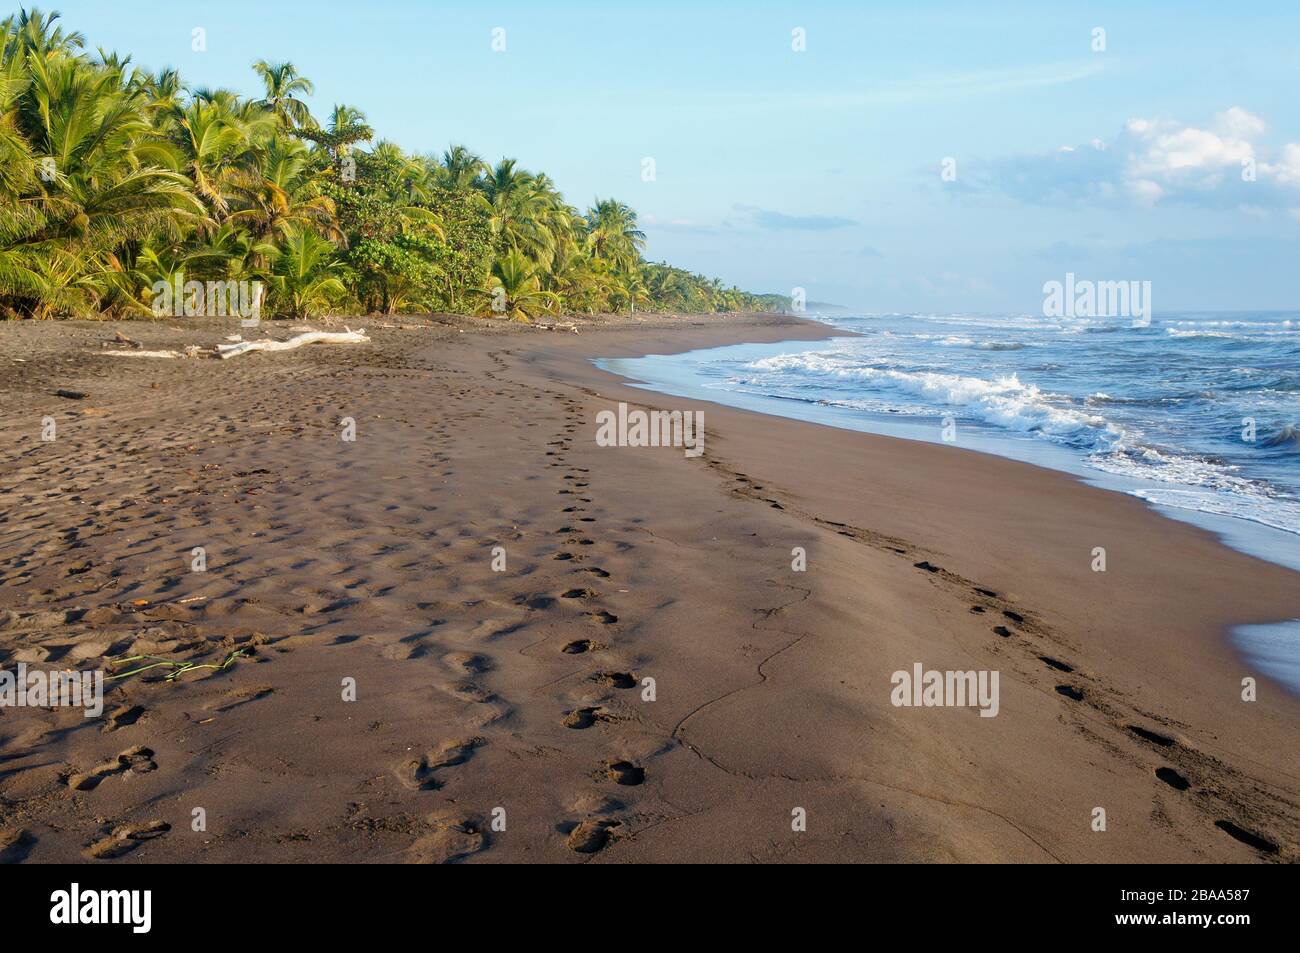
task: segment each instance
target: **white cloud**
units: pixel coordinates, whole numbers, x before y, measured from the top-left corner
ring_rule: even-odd
[[[1130,121],[1125,129],[1130,149],[1127,172],[1132,178],[1155,178],[1200,173],[1216,176],[1229,166],[1240,170],[1243,159],[1255,158],[1254,146],[1245,138],[1167,121],[1138,119]],[[1263,124],[1250,114],[1235,107],[1227,113],[1220,114],[1219,121],[1233,112],[1239,113],[1226,125],[1262,131]],[[1259,123],[1257,127],[1239,116]]]
[[[1240,107],[1234,106],[1216,116],[1216,128],[1221,132],[1227,135],[1243,139],[1253,139],[1262,135],[1267,130],[1267,125],[1262,118],[1251,113]]]
[[[1275,163],[1261,163],[1260,169],[1275,179],[1278,183],[1293,186],[1300,186],[1300,144],[1288,143],[1283,149],[1280,160]]]
[[[1279,208],[1295,207],[1300,196],[1300,144],[1287,142],[1275,156],[1263,138],[1269,126],[1261,117],[1235,105],[1203,124],[1194,125],[1161,118],[1134,117],[1110,140],[1093,139],[1089,144],[1062,147],[1054,152],[1031,156],[1009,157],[977,165],[968,183],[973,189],[998,191],[1029,201],[1126,201],[1145,206],[1181,202],[1224,207]],[[1249,167],[1254,176],[1242,174]]]

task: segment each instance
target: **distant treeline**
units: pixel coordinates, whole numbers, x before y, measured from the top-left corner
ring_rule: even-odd
[[[547,174],[526,171],[509,158],[490,166],[463,146],[450,146],[440,157],[408,154],[392,142],[376,141],[362,111],[338,104],[321,124],[301,99],[314,88],[290,63],[255,62],[265,95],[248,100],[229,90],[187,86],[175,70],[143,71],[115,53],[85,54],[85,37],[61,28],[58,15],[32,9],[0,22],[0,316],[29,318],[153,316],[159,289],[213,281],[253,284],[263,316],[303,317],[324,312],[469,312],[528,320],[540,314],[649,310],[695,312],[781,309],[781,295],[751,295],[712,279],[642,257],[645,240],[633,209],[614,199],[599,200],[584,212],[567,204]]]

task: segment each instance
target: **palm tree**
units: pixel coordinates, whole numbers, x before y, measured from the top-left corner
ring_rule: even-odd
[[[145,72],[114,51],[86,55],[83,35],[62,29],[59,15],[34,9],[0,20],[0,317],[49,317],[74,314],[147,315],[154,283],[178,278],[256,280],[272,286],[273,307],[295,317],[328,307],[379,304],[386,310],[458,305],[471,296],[520,320],[561,309],[588,312],[645,306],[701,312],[772,305],[714,280],[641,259],[646,239],[631,208],[613,199],[598,200],[584,214],[569,204],[547,174],[527,171],[509,158],[490,168],[464,145],[449,145],[440,158],[411,155],[389,141],[362,148],[375,135],[358,108],[338,103],[321,129],[305,103],[315,90],[291,63],[255,62],[265,95],[254,100],[222,88],[188,88],[174,69]],[[355,179],[345,175],[354,161],[365,174]]]
[[[443,154],[438,177],[440,184],[447,188],[458,191],[468,190],[476,187],[489,169],[481,158],[473,154],[464,145],[451,145]]]
[[[488,289],[479,293],[484,301],[481,314],[497,314],[528,323],[536,315],[553,311],[559,305],[559,297],[553,292],[542,290],[536,271],[518,250],[512,249],[494,263]]]
[[[283,127],[290,129],[298,127],[310,128],[315,125],[308,106],[297,94],[310,95],[314,93],[314,85],[307,78],[300,76],[295,66],[289,62],[272,64],[264,60],[257,60],[252,67],[264,83],[266,95],[258,104],[275,115]]]
[[[617,267],[628,269],[639,260],[645,241],[645,234],[637,228],[637,214],[628,206],[612,199],[598,200],[594,207],[589,208],[585,218],[586,226],[586,245],[594,257],[610,261]]]
[[[560,230],[568,221],[568,214],[562,214],[561,203],[548,178],[536,176],[517,167],[516,159],[504,158],[489,170],[479,185],[491,207],[491,224],[503,251],[518,250],[543,271],[549,269],[561,238]]]
[[[619,295],[620,299],[627,302],[630,314],[635,314],[637,301],[645,302],[651,300],[640,269],[635,267],[623,272],[619,277]]]
[[[289,229],[285,234],[270,277],[272,291],[271,305],[278,316],[299,319],[323,312],[348,292],[339,275],[341,266],[334,256],[335,249],[332,243],[309,230]]]
[[[348,154],[355,143],[372,140],[373,130],[366,122],[364,113],[354,107],[337,103],[332,110],[327,129],[323,130],[313,125],[309,127],[296,130],[295,134],[325,148],[333,162],[339,162],[342,157]]]
[[[314,229],[331,242],[342,243],[343,237],[338,228],[334,201],[321,192],[320,184],[313,175],[310,153],[300,141],[276,136],[265,146],[259,167],[249,172],[236,187],[234,201],[239,207],[228,218],[244,228],[259,242],[273,241],[287,237],[290,232]]]
[[[220,102],[195,99],[187,105],[176,105],[171,108],[166,124],[170,131],[169,138],[183,157],[183,168],[194,184],[195,190],[207,205],[215,222],[223,221],[228,214],[230,193],[234,180],[242,169],[241,159],[249,146],[246,131],[226,105]]]
[[[165,109],[178,105],[185,90],[179,74],[175,69],[169,67],[160,69],[153,74],[143,73],[138,81],[147,94],[153,106],[158,109]]]
[[[18,201],[24,210],[10,219],[5,241],[11,263],[24,263],[27,273],[39,275],[49,286],[45,300],[30,304],[35,317],[91,309],[106,297],[92,278],[109,268],[106,256],[125,242],[193,227],[205,218],[202,205],[194,198],[188,178],[176,171],[176,156],[172,147],[152,130],[141,92],[120,87],[118,74],[73,57],[27,57],[31,84],[11,113],[15,129],[22,134],[41,170]]]
[[[85,35],[79,32],[66,33],[54,23],[62,18],[60,13],[54,12],[47,15],[37,8],[21,10],[17,17],[7,18],[3,23],[4,32],[15,36],[23,52],[34,57],[49,58],[56,55],[71,55],[85,46]]]

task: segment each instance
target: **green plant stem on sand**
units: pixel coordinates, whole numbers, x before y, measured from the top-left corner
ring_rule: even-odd
[[[178,662],[151,655],[139,655],[113,660],[110,664],[114,665],[152,659],[152,664],[142,666],[129,671],[106,676],[108,680],[123,679],[159,667],[169,666],[174,669],[164,680],[171,681],[186,673],[199,669],[210,668],[220,672],[233,664],[235,660],[247,654],[247,649],[239,649],[229,653],[221,663],[206,663]]]

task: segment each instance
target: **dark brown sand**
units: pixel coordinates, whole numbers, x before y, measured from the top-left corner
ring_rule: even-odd
[[[80,323],[0,325],[0,666],[92,669],[131,654],[219,665],[164,681],[165,667],[111,683],[103,719],[67,709],[0,708],[0,861],[142,862],[469,861],[1294,861],[1300,858],[1300,704],[1237,657],[1225,636],[1229,624],[1300,616],[1298,575],[1228,550],[1207,534],[1064,475],[959,449],[870,436],[651,394],[594,369],[587,358],[826,335],[827,328],[786,319],[651,319],[583,324],[580,333],[414,319],[369,331],[374,341],[217,361],[114,358],[97,354],[118,330],[152,348],[216,343],[231,327]],[[619,402],[705,412],[706,454],[595,445],[595,415]],[[891,674],[918,664],[937,670],[998,670],[1001,710],[893,707]],[[1215,822],[1261,837],[1276,852],[1243,843]],[[1094,546],[1108,550],[1108,572],[1090,571]],[[1258,701],[1240,699],[1246,676],[1259,677]],[[191,572],[192,548],[206,548],[207,572]],[[791,571],[793,548],[807,549],[807,571]],[[40,440],[45,416],[56,418],[57,439]],[[339,439],[346,417],[355,419],[356,442]]]

